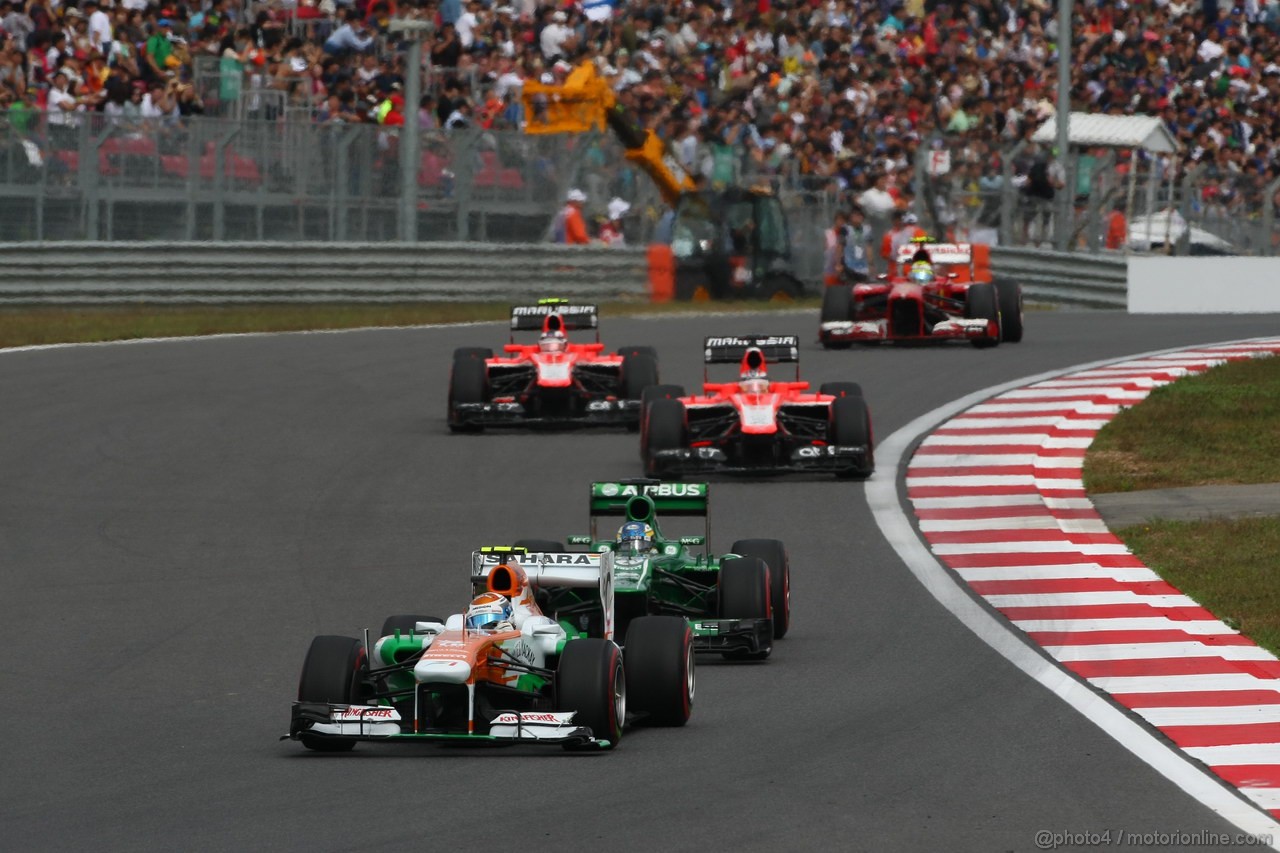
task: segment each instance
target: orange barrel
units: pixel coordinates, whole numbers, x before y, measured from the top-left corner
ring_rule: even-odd
[[[671,245],[657,243],[649,245],[647,250],[648,278],[651,301],[655,303],[669,302],[675,297],[675,264]]]

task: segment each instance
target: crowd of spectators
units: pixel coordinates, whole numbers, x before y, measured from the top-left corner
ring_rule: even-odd
[[[176,117],[225,110],[248,91],[275,90],[289,107],[316,122],[406,124],[442,131],[466,125],[517,129],[523,120],[518,93],[523,80],[559,81],[577,62],[594,61],[635,115],[667,139],[684,167],[713,184],[784,173],[807,189],[838,189],[876,215],[914,204],[911,164],[939,133],[953,154],[953,177],[969,189],[1001,173],[1002,155],[1053,113],[1058,38],[1054,5],[1044,0],[631,0],[287,0],[241,5],[240,0],[0,0],[0,108],[21,126],[30,111],[49,110],[51,126],[68,123],[77,112]],[[1073,105],[1081,111],[1159,116],[1182,145],[1179,162],[1159,163],[1170,174],[1196,164],[1228,205],[1237,186],[1264,185],[1280,171],[1280,0],[1221,7],[1215,0],[1082,0],[1070,36]],[[413,110],[404,104],[404,51],[388,24],[395,17],[419,18],[433,25],[423,49],[429,67],[422,101]],[[1024,182],[1050,152],[1030,147],[1017,171]],[[197,89],[196,62],[216,71],[216,86]]]

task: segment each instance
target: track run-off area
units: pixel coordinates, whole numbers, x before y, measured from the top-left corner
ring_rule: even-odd
[[[481,545],[586,532],[589,482],[641,474],[636,437],[623,431],[448,434],[443,415],[452,348],[499,345],[507,334],[501,325],[229,337],[0,352],[0,393],[8,405],[0,429],[0,560],[6,581],[0,609],[8,640],[0,671],[12,732],[0,784],[0,848],[19,850],[356,850],[467,845],[634,850],[1035,850],[1044,838],[1122,833],[1183,838],[1177,849],[1225,849],[1219,841],[1243,830],[1058,694],[1087,686],[1069,674],[1050,685],[983,640],[918,578],[871,512],[887,493],[907,512],[907,427],[981,390],[1106,359],[1275,334],[1277,317],[1169,317],[1067,311],[1028,313],[1025,342],[984,351],[958,346],[826,352],[808,342],[800,353],[803,379],[862,383],[884,451],[869,484],[814,477],[712,480],[712,546],[754,536],[783,538],[792,560],[792,630],[766,663],[742,665],[701,659],[694,719],[683,729],[636,728],[608,755],[365,744],[349,755],[316,755],[282,741],[303,655],[313,634],[357,634],[395,612],[457,612],[466,604],[469,551]],[[816,311],[805,314],[602,320],[606,345],[655,345],[665,383],[699,384],[703,335],[760,332],[816,337]],[[995,623],[997,616],[948,577],[942,580]],[[1009,642],[1048,660],[1001,625]],[[1155,730],[1115,710],[1152,740]],[[1200,774],[1250,809],[1227,785]]]

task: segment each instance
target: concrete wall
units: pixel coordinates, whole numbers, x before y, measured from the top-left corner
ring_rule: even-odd
[[[1151,257],[1131,256],[1128,265],[1128,309],[1130,313],[1154,314],[1199,313],[1280,313],[1280,258],[1252,257]]]

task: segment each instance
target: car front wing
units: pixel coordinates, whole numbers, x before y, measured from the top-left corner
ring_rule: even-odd
[[[656,467],[664,475],[677,475],[707,473],[750,474],[802,472],[808,471],[838,473],[870,473],[870,448],[866,445],[805,445],[793,449],[782,463],[771,460],[755,463],[736,463],[722,450],[712,446],[658,450],[651,453]]]
[[[535,415],[526,406],[518,402],[459,403],[453,405],[453,419],[461,425],[493,427],[516,427],[541,425],[552,426],[632,426],[639,423],[640,400],[612,399],[587,400],[579,411],[551,416]]]
[[[729,651],[764,652],[771,648],[773,632],[772,618],[759,618],[731,619],[690,619],[694,648],[698,652],[725,652]]]
[[[831,343],[858,341],[866,342],[899,341],[924,341],[954,339],[968,340],[993,338],[999,336],[999,329],[995,321],[977,318],[952,318],[934,324],[929,335],[894,335],[886,319],[866,321],[830,321],[822,323],[819,328],[820,341]]]
[[[544,713],[503,711],[490,724],[490,731],[486,734],[434,730],[416,731],[410,722],[403,720],[395,709],[385,706],[363,706],[302,702],[293,702],[289,733],[281,738],[299,740],[304,736],[349,741],[405,741],[453,743],[498,746],[522,744],[568,745],[589,748],[610,746],[609,741],[594,737],[590,727],[572,724],[573,714],[564,712]]]

